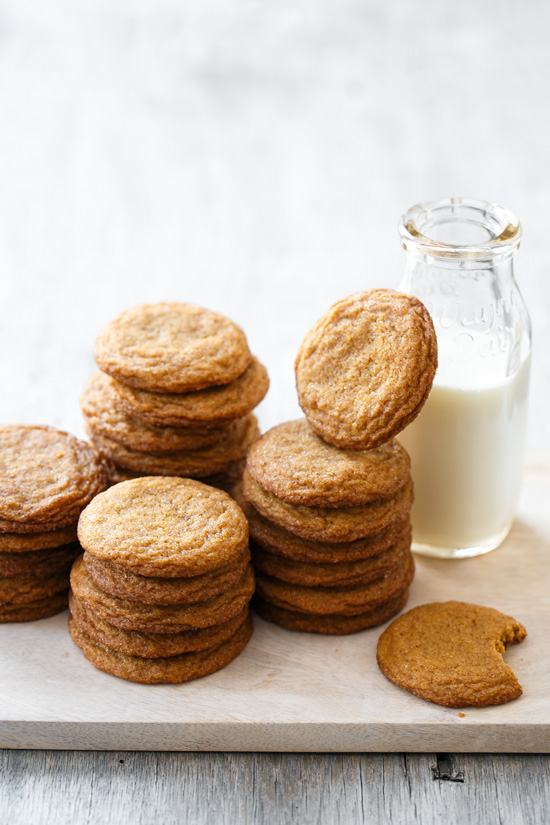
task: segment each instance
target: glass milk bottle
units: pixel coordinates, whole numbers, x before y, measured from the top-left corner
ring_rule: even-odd
[[[529,317],[514,277],[513,260],[521,238],[521,224],[511,211],[499,205],[471,199],[452,198],[414,206],[402,217],[398,228],[408,262],[399,289],[419,297],[432,315],[438,339],[439,364],[431,394],[417,419],[399,437],[411,456],[416,499],[412,512],[414,550],[428,555],[455,558],[479,555],[500,546],[509,531],[515,514],[521,484],[530,364],[531,334]]]

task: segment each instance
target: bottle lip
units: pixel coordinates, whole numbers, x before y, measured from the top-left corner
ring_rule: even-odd
[[[518,218],[511,210],[496,203],[472,198],[447,198],[430,202],[422,202],[410,208],[400,219],[398,229],[403,246],[405,250],[432,257],[453,258],[461,259],[501,257],[511,255],[517,250],[522,236],[522,228]],[[456,228],[461,224],[466,233],[474,231],[486,235],[483,239],[475,243],[451,243],[437,238],[436,229],[445,225],[452,230],[452,225]]]

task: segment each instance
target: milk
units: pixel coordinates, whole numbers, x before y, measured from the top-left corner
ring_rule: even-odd
[[[398,438],[411,456],[416,500],[412,510],[413,540],[418,550],[436,555],[463,556],[474,555],[497,546],[507,534],[515,513],[521,484],[530,364],[528,356],[514,376],[501,383],[490,386],[476,387],[475,375],[470,387],[462,387],[434,384],[429,398],[417,419]]]

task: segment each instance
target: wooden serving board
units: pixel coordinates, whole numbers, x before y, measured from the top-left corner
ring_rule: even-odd
[[[505,656],[524,688],[523,697],[504,706],[464,710],[464,714],[425,702],[388,683],[376,667],[375,652],[380,627],[345,637],[327,637],[286,631],[257,619],[254,637],[243,653],[223,671],[188,684],[147,686],[125,682],[95,670],[72,643],[66,630],[66,614],[34,623],[0,626],[0,746],[16,748],[169,750],[286,751],[458,751],[545,752],[550,748],[550,468],[534,467],[527,473],[518,518],[511,534],[500,549],[480,558],[453,562],[419,558],[409,606],[453,598],[493,606],[525,623],[529,636],[522,645],[511,647]]]

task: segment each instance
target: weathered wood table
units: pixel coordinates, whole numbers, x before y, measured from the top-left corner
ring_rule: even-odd
[[[14,825],[107,825],[181,825],[296,825],[354,825],[358,823],[401,823],[408,825],[435,825],[441,823],[482,823],[486,825],[539,825],[548,821],[550,806],[550,756],[534,755],[525,756],[424,754],[212,754],[100,752],[32,752],[0,751],[0,821]]]

